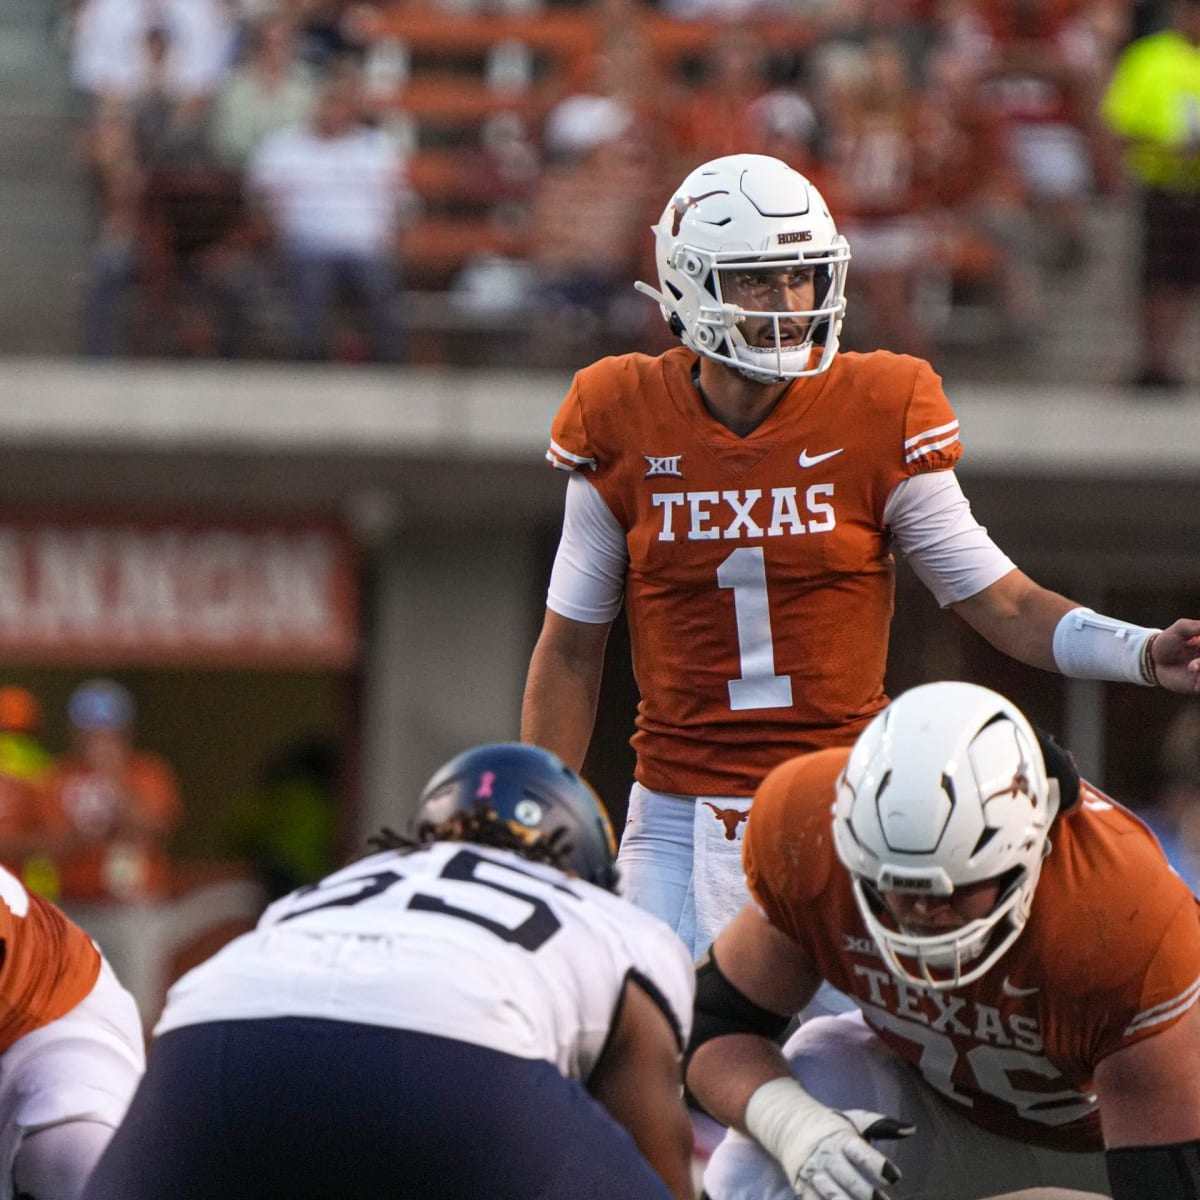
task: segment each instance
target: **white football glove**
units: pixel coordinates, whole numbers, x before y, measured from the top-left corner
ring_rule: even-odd
[[[779,1078],[761,1086],[750,1098],[744,1119],[747,1131],[779,1161],[800,1200],[883,1200],[882,1188],[900,1179],[900,1171],[867,1140],[906,1137],[915,1131],[911,1124],[875,1113],[856,1109],[839,1112],[813,1099],[794,1078]]]

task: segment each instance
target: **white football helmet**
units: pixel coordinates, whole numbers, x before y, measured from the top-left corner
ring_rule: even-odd
[[[1058,789],[1050,787],[1037,737],[1024,715],[1008,700],[987,688],[960,682],[935,682],[906,691],[873,719],[856,741],[838,786],[833,822],[837,855],[850,874],[857,905],[886,965],[900,980],[923,987],[946,990],[978,979],[998,961],[1025,927],[1044,856],[1049,852],[1048,829],[1058,809]],[[880,895],[885,892],[944,897],[966,885],[998,879],[1001,893],[990,914],[938,934],[914,933],[901,927]]]
[[[655,229],[660,291],[639,280],[636,289],[657,300],[670,327],[691,350],[734,368],[759,383],[819,374],[827,370],[837,349],[845,307],[845,280],[850,253],[819,192],[807,179],[780,160],[763,155],[741,154],[715,159],[692,172],[677,189]],[[753,304],[754,292],[739,295],[733,281],[757,270],[777,272],[791,264],[815,268],[816,295],[814,308],[794,311]],[[740,325],[747,317],[773,320],[773,336],[768,346],[750,346]],[[810,367],[813,345],[823,347],[817,363]],[[769,289],[757,289],[765,302]]]

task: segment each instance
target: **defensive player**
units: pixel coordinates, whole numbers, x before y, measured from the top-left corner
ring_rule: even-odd
[[[744,846],[751,900],[724,931],[700,965],[688,1084],[712,1115],[734,1127],[710,1159],[704,1187],[712,1200],[870,1200],[879,1197],[961,1200],[1038,1186],[1073,1188],[1122,1200],[1197,1200],[1200,1178],[1200,909],[1145,826],[1115,802],[1079,779],[1066,752],[1034,730],[1010,701],[974,684],[937,682],[909,690],[876,716],[852,747],[799,756],[771,772],[758,791]],[[860,1012],[803,1024],[781,1052],[775,1038],[824,978],[854,998]]]
[[[27,891],[15,876],[0,867],[0,1200],[78,1200],[88,1177],[122,1117],[144,1068],[144,1035],[132,995],[122,987],[90,938],[49,902]]]
[[[691,1200],[691,1129],[682,1099],[681,1050],[690,1026],[694,968],[681,942],[665,925],[613,895],[615,846],[607,819],[588,785],[552,755],[535,747],[501,743],[467,751],[441,768],[427,785],[408,835],[383,832],[381,851],[272,904],[257,927],[184,977],[169,993],[143,1084],[88,1188],[86,1200],[249,1200],[387,1196],[391,1200],[596,1200]]]
[[[1034,583],[1001,552],[975,520],[952,470],[962,454],[958,420],[928,362],[886,352],[838,353],[849,250],[816,188],[779,159],[738,154],[706,163],[682,181],[655,228],[660,286],[637,285],[656,300],[683,345],[656,357],[633,354],[601,360],[577,374],[552,426],[549,462],[572,473],[542,631],[529,666],[522,717],[522,740],[548,747],[578,770],[591,738],[609,626],[625,603],[640,701],[633,744],[638,757],[619,858],[623,895],[669,921],[698,955],[746,897],[740,869],[740,832],[755,788],[769,769],[796,753],[850,743],[886,701],[883,686],[893,601],[893,546],[902,551],[941,605],[952,609],[997,648],[1025,663],[1077,677],[1157,684],[1182,693],[1200,689],[1200,620],[1181,620],[1161,633],[1096,614]]]

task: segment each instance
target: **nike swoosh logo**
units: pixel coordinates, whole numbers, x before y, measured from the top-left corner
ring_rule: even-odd
[[[808,468],[827,460],[843,452],[843,448],[839,448],[828,452],[816,455],[809,455],[806,449],[801,451],[798,460],[799,466],[803,468]]]
[[[1005,995],[1012,997],[1023,997],[1032,995],[1041,990],[1038,986],[1025,988],[1019,987],[1011,983],[1007,976],[1003,979],[1002,986],[1002,990]]]

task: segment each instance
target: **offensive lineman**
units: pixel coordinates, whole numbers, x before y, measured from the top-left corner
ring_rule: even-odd
[[[1123,1200],[1197,1200],[1200,1192],[1200,907],[1144,825],[1078,776],[1069,757],[1002,696],[973,684],[940,682],[911,689],[882,710],[850,749],[833,749],[799,757],[772,771],[757,794],[744,849],[751,902],[721,934],[700,966],[688,1083],[701,1104],[733,1128],[710,1159],[704,1185],[710,1200],[973,1200],[993,1193],[1050,1184]],[[774,1039],[823,978],[852,997],[860,1012],[811,1020],[781,1050]]]

